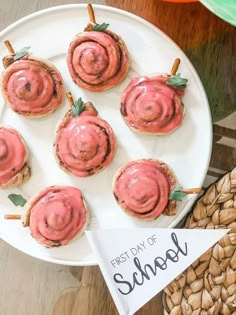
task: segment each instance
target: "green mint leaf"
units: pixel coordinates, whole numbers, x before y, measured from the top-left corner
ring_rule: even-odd
[[[32,47],[28,46],[26,47],[25,47],[16,52],[13,58],[15,60],[17,60],[21,58],[27,54],[28,54],[28,50]]]
[[[71,108],[72,116],[75,117],[81,114],[86,108],[83,101],[81,97],[80,97]]]
[[[173,200],[182,201],[182,200],[187,194],[183,192],[179,191],[183,188],[181,187],[175,187],[172,191],[169,197],[169,200]]]
[[[103,22],[102,24],[95,24],[97,25],[93,26],[92,31],[97,31],[101,32],[107,29],[109,25],[110,24],[107,24]]]
[[[72,106],[71,110],[73,118],[74,117],[75,117],[79,115],[79,113],[78,109],[74,104],[74,106]]]
[[[21,195],[13,194],[9,194],[8,197],[12,202],[15,206],[19,206],[23,207],[25,205],[26,201]]]
[[[188,81],[187,79],[183,78],[180,77],[180,73],[176,75],[171,77],[167,80],[167,84],[177,88],[183,89]]]

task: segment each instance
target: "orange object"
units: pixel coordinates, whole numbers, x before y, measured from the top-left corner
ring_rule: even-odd
[[[198,0],[164,0],[162,1],[170,2],[183,3],[198,2]]]

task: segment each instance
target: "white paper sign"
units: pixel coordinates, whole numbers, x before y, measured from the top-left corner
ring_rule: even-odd
[[[225,229],[221,230],[197,229],[115,229],[107,230],[87,231],[86,234],[99,264],[104,277],[118,310],[121,315],[129,315],[135,312],[166,286],[229,231]]]

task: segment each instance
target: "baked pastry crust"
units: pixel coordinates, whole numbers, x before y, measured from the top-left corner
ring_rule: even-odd
[[[117,171],[114,177],[112,187],[114,196],[121,209],[126,213],[140,220],[145,221],[155,220],[160,214],[173,215],[176,213],[176,201],[172,200],[170,202],[169,197],[170,193],[177,184],[176,178],[173,172],[167,164],[160,160],[148,159],[141,159],[139,160],[131,161]]]
[[[82,88],[94,92],[99,92],[107,90],[119,84],[124,78],[128,72],[130,61],[127,47],[121,37],[114,33],[108,30],[102,32],[92,31],[86,31],[79,33],[71,43],[68,50],[67,61],[68,68],[72,78],[75,83]]]
[[[0,124],[0,130],[4,128],[4,129],[11,130],[19,137],[21,143],[24,148],[25,152],[24,161],[23,161],[21,169],[17,172],[7,181],[3,183],[0,183],[0,189],[5,189],[19,186],[24,183],[30,178],[31,174],[31,169],[28,163],[29,157],[29,151],[28,149],[25,141],[18,131],[17,132],[14,128],[3,125]],[[17,154],[17,152],[14,153]],[[0,164],[1,167],[1,163]]]
[[[97,112],[91,103],[89,102],[84,104],[87,109],[78,116],[74,117],[72,115],[71,110],[68,111],[57,127],[54,142],[54,156],[60,168],[67,173],[79,177],[86,177],[97,173],[109,165],[112,161],[115,154],[115,136],[113,131],[109,124],[104,120],[98,117],[97,116]],[[63,133],[69,125],[77,136],[71,136],[67,133],[63,134]],[[84,138],[82,137],[87,137],[94,143],[85,143]],[[66,143],[62,146],[60,143],[61,136]],[[79,136],[78,134],[83,130],[83,136]],[[62,156],[61,152],[65,152],[66,149],[67,154]]]
[[[22,223],[24,227],[30,226],[31,235],[41,244],[46,247],[56,247],[67,244],[73,240],[80,238],[89,223],[90,215],[87,205],[79,189],[71,186],[52,186],[44,189],[33,197],[26,203],[25,208],[26,209],[25,213],[22,217]],[[65,202],[66,209],[61,216],[56,210],[52,202],[52,207],[45,210],[45,213],[40,213],[40,217],[45,221],[43,229],[41,224],[40,228],[37,227],[40,222],[37,222],[38,215],[40,211],[44,211],[44,207],[38,207],[41,201],[47,199],[50,203],[50,199],[56,198],[55,204],[59,202]],[[52,224],[52,219],[56,218],[59,222],[59,229],[56,225],[54,239],[50,239],[46,237],[48,232],[48,228],[53,235],[54,221]],[[65,239],[56,239],[61,230],[63,235],[65,233],[63,229],[68,230],[69,237],[67,234]],[[79,210],[83,220],[82,224],[77,221],[81,218],[76,214]],[[67,198],[66,191],[71,189],[73,190],[73,194],[71,193]],[[56,199],[58,194],[62,194],[62,201]],[[69,227],[71,227],[76,230],[71,234]],[[77,207],[75,207],[75,200],[79,201]],[[34,211],[36,211],[35,217],[33,219]],[[75,222],[72,220],[78,220]]]
[[[36,118],[43,117],[55,111],[62,103],[63,89],[63,79],[58,69],[51,63],[47,60],[42,59],[29,55],[24,56],[24,57],[9,64],[2,75],[1,84],[1,88],[5,101],[13,111],[27,118]],[[23,69],[26,74],[21,74]]]
[[[168,85],[167,82],[170,76],[166,74],[152,77],[143,76],[132,79],[121,95],[121,101],[120,110],[121,114],[129,128],[136,132],[148,135],[165,135],[173,131],[182,124],[185,110],[182,100],[185,89],[176,88]]]

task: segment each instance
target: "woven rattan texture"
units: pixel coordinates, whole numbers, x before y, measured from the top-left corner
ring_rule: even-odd
[[[233,170],[225,175],[217,182],[209,187],[205,194],[199,199],[186,221],[185,228],[212,229],[223,228],[230,229],[229,233],[192,264],[188,269],[172,282],[164,289],[163,300],[164,307],[166,314],[173,315],[236,315],[236,167]]]

